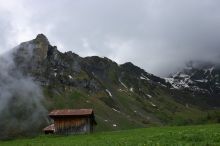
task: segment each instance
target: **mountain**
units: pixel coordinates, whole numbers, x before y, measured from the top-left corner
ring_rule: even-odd
[[[169,82],[172,86],[172,88],[180,90],[188,90],[192,92],[192,94],[197,94],[209,96],[208,100],[215,100],[215,102],[211,101],[214,107],[217,103],[219,107],[220,85],[220,67],[218,64],[214,63],[198,61],[190,61],[183,70],[180,71],[171,75],[167,78],[165,78],[167,82]]]
[[[217,65],[211,63],[199,62],[191,62],[187,64],[187,66],[183,70],[172,75],[171,74],[169,78],[165,78],[167,82],[169,82],[172,86],[173,88],[180,89],[187,88],[191,90],[192,91],[205,93],[204,94],[216,95],[220,95],[220,75],[219,77],[220,71],[220,67]]]
[[[21,71],[24,75],[32,77],[34,81],[42,87],[45,97],[44,104],[49,111],[56,108],[94,108],[96,119],[98,123],[96,130],[115,130],[142,127],[146,127],[154,125],[164,125],[168,124],[175,125],[194,124],[218,121],[220,103],[218,98],[219,94],[219,70],[213,68],[202,69],[190,68],[164,79],[151,74],[129,62],[121,65],[105,57],[103,58],[97,56],[85,57],[84,58],[72,52],[67,52],[63,53],[58,50],[56,46],[52,46],[45,35],[39,34],[36,38],[30,41],[22,43],[17,47],[13,53],[13,59],[16,65],[17,69]]]

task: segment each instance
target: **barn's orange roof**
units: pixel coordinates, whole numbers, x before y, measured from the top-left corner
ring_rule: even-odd
[[[50,117],[59,116],[73,116],[88,115],[92,115],[93,113],[93,109],[61,109],[57,110],[53,110],[52,113],[51,111],[49,115]]]

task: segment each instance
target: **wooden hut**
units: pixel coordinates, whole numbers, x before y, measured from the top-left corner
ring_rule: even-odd
[[[54,125],[51,125],[45,128],[44,129],[45,134],[47,133],[51,133],[53,130],[53,133],[60,134],[78,134],[89,133],[93,132],[93,128],[97,123],[96,124],[94,113],[92,109],[63,109],[61,110],[52,110],[54,111],[50,112],[49,117],[53,119],[54,121]]]
[[[54,124],[52,124],[48,126],[43,129],[44,133],[47,134],[54,134],[55,133],[55,129]]]

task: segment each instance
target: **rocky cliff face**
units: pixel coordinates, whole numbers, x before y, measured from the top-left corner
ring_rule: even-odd
[[[92,92],[100,90],[105,90],[104,84],[108,82],[114,84],[121,84],[121,80],[125,79],[129,86],[135,86],[128,82],[132,80],[136,82],[142,80],[148,80],[152,85],[163,86],[170,86],[170,84],[165,82],[165,80],[148,73],[136,66],[131,63],[127,63],[120,65],[111,60],[107,58],[102,58],[95,56],[83,58],[71,52],[62,53],[58,51],[56,46],[51,46],[47,38],[43,34],[39,34],[34,40],[27,42],[23,43],[17,47],[17,49],[14,54],[17,65],[24,73],[34,77],[38,82],[39,80],[42,85],[59,84],[87,89]]]
[[[48,51],[51,46],[47,38],[43,34],[39,34],[35,39],[28,42],[25,42],[21,44],[16,48],[18,48],[16,53],[17,57],[24,57],[19,60],[25,60],[30,61],[26,59],[31,59],[31,61],[40,62],[46,59]]]
[[[33,40],[33,44],[37,45],[35,46],[34,47],[33,54],[37,54],[35,55],[33,56],[37,57],[36,59],[37,61],[41,61],[47,57],[47,55],[49,48],[50,44],[47,38],[42,34],[38,34],[40,35],[37,35],[36,39]]]

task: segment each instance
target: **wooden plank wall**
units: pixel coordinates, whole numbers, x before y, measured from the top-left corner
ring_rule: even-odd
[[[58,134],[74,134],[85,133],[89,133],[91,130],[91,121],[89,117],[84,117],[74,118],[76,117],[72,118],[71,117],[67,118],[60,118],[54,119],[54,122],[57,135]]]

